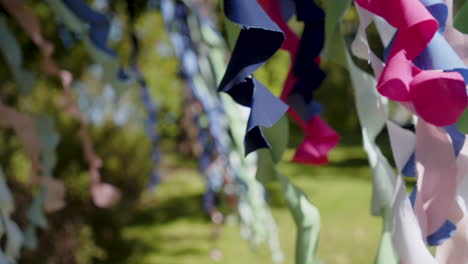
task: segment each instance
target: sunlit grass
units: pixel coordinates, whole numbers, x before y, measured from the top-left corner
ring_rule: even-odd
[[[365,154],[356,146],[355,148],[339,148],[331,154],[331,165],[319,167],[298,165],[285,161],[280,165],[280,169],[308,194],[311,201],[320,209],[322,220],[321,234],[318,255],[323,264],[372,263],[378,246],[381,222],[379,218],[371,217],[369,211],[371,192],[370,173],[367,167]],[[123,231],[125,239],[135,241],[136,247],[130,258],[121,263],[157,264],[196,264],[215,263],[208,257],[213,245],[211,238],[211,224],[201,210],[201,197],[203,190],[203,178],[192,168],[179,168],[160,185],[157,193],[145,195],[143,205],[144,213],[136,218],[133,225],[128,227]],[[226,264],[251,263],[273,263],[266,244],[254,250],[241,238],[238,226],[225,226],[217,243],[224,256],[220,263]],[[279,227],[282,248],[285,254],[285,263],[294,263],[295,227],[281,197],[279,186],[273,184],[268,186],[274,215]],[[289,158],[293,152],[288,152],[285,156]]]

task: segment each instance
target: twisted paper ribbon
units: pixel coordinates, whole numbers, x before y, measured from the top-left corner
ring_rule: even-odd
[[[161,2],[161,12],[175,50],[180,62],[180,72],[189,89],[189,97],[193,97],[194,102],[199,102],[201,107],[196,109],[194,112],[193,122],[199,127],[198,139],[203,149],[200,155],[199,170],[205,176],[207,189],[204,196],[204,206],[207,211],[211,211],[215,207],[215,195],[220,189],[222,185],[222,173],[210,173],[218,170],[212,168],[218,168],[220,164],[216,162],[217,158],[212,156],[227,156],[227,144],[229,140],[225,135],[226,131],[221,128],[222,121],[220,118],[219,109],[205,85],[200,79],[199,72],[198,58],[192,43],[191,29],[188,22],[189,10],[186,4],[182,2],[173,3],[172,0],[166,0]],[[208,124],[202,124],[203,111],[208,116]],[[210,136],[212,136],[214,144],[211,143]],[[218,153],[213,155],[215,149]],[[230,166],[225,163],[225,167]]]
[[[383,227],[382,236],[379,249],[376,258],[376,263],[380,264],[387,263],[393,264],[397,263],[397,258],[392,245],[390,225],[391,217],[390,210],[395,182],[395,175],[389,163],[376,143],[376,138],[385,126],[386,115],[387,111],[387,101],[379,95],[375,89],[376,82],[373,77],[357,67],[348,52],[341,30],[340,22],[350,5],[350,0],[331,0],[326,3],[326,17],[325,28],[326,36],[325,53],[330,61],[341,66],[349,71],[352,83],[355,93],[356,104],[359,121],[361,126],[364,149],[367,153],[372,175],[372,196],[371,213],[376,216],[382,216],[383,220]],[[382,71],[383,65],[373,54],[369,52],[367,41],[365,41],[363,53],[371,60],[374,71],[378,77]],[[370,22],[361,20],[361,25],[367,26]],[[359,33],[356,40],[361,40]]]
[[[26,95],[30,93],[34,84],[36,78],[33,73],[28,70],[23,68],[23,56],[20,45],[11,31],[10,31],[6,22],[6,18],[2,15],[0,15],[0,35],[2,36],[0,39],[0,49],[10,69],[12,74],[15,81],[18,85],[20,89],[22,94]]]
[[[353,51],[358,57],[369,60],[370,59],[373,65],[381,63],[376,58],[374,54],[370,51],[365,32],[366,27],[374,20],[378,24],[380,20],[370,13],[356,4],[356,8],[360,17],[361,22],[358,34],[352,46]],[[438,231],[428,236],[428,241],[430,245],[435,245],[439,244],[448,237],[450,237],[454,227],[450,222],[446,222]],[[414,153],[409,158],[404,168],[400,168],[400,172],[407,176],[415,176],[415,158]],[[449,129],[454,145],[460,142],[463,144],[465,136],[457,134],[453,129]],[[394,32],[387,25],[386,29],[381,28],[379,32],[383,38],[388,33]],[[382,70],[373,68],[378,78]],[[413,194],[411,197],[416,198]]]
[[[205,99],[204,105],[208,106],[208,116],[210,120],[217,120],[216,115],[226,116],[227,120],[219,119],[218,129],[209,129],[216,132],[212,135],[217,137],[215,147],[226,154],[219,156],[226,160],[218,163],[221,167],[223,163],[227,164],[227,174],[234,175],[233,179],[224,177],[224,190],[229,197],[228,202],[236,198],[237,206],[241,221],[241,234],[255,246],[268,240],[273,261],[280,262],[284,259],[280,246],[276,224],[267,203],[264,198],[264,189],[255,178],[256,154],[252,153],[246,158],[242,157],[245,125],[249,115],[248,108],[239,106],[227,94],[221,93],[221,102],[215,94],[211,94],[213,90],[221,80],[225,69],[226,47],[225,43],[211,21],[205,15],[205,11],[197,4],[191,5],[189,1],[185,1],[190,10],[188,19],[191,39],[198,57],[200,75],[204,81],[204,85],[197,85],[198,98]],[[231,138],[220,137],[220,132],[230,130]],[[236,192],[236,197],[229,194],[234,184]],[[220,141],[224,142],[224,146],[218,146]],[[207,90],[199,89],[206,86]],[[212,111],[218,108],[220,111]],[[228,134],[224,132],[221,136]],[[217,167],[212,167],[214,171]]]
[[[283,17],[279,0],[268,1],[262,0],[260,3],[269,15],[285,34],[286,39],[281,48],[290,53],[292,64],[280,98],[290,106],[288,112],[304,131],[305,138],[298,148],[293,158],[294,162],[317,164],[324,164],[328,162],[327,154],[339,142],[339,135],[323,121],[318,116],[320,108],[316,102],[312,101],[313,92],[318,88],[325,77],[324,72],[319,68],[318,64],[321,60],[318,56],[323,46],[324,36],[324,21],[325,13],[313,1],[295,0],[298,20],[305,23],[304,31],[300,41],[298,37],[290,28]]]
[[[451,72],[436,72],[422,70],[414,65],[411,61],[417,58],[437,33],[438,23],[420,1],[414,0],[380,1],[372,1],[357,0],[356,2],[362,7],[386,19],[388,23],[398,29],[390,51],[386,66],[379,80],[377,88],[381,94],[393,100],[404,103],[406,107],[418,114],[421,118],[430,123],[438,126],[453,125],[461,114],[462,114],[468,103],[464,81],[460,74]]]
[[[407,215],[402,215],[401,211],[408,211],[408,206],[405,207],[403,201],[407,195],[402,195],[402,181],[400,180],[397,187],[397,194],[393,204],[393,237],[402,261],[406,263],[433,263],[435,262],[420,238],[437,231],[427,238],[430,243],[434,243],[431,239],[436,240],[435,244],[439,244],[451,235],[443,234],[454,229],[448,228],[446,220],[458,206],[455,200],[457,186],[463,166],[455,158],[463,149],[465,136],[460,133],[455,127],[448,127],[444,130],[429,124],[422,120],[418,120],[416,143],[411,144],[411,138],[401,141],[405,133],[394,136],[397,125],[388,124],[392,146],[399,171],[403,171],[407,168],[408,160],[416,160],[416,171],[418,175],[418,193],[421,193],[416,197],[415,206],[416,217],[409,206],[413,220]],[[418,65],[428,68],[444,64],[457,63],[457,60],[446,62],[454,53],[448,45],[443,49],[436,50],[446,52],[443,59],[432,54],[435,50],[432,46],[444,44],[444,40],[436,33],[428,47],[414,62]],[[444,12],[440,2],[434,1],[424,1],[428,6],[428,10],[432,12],[439,20],[441,32],[445,22],[441,23],[447,16]],[[449,252],[457,253],[453,248],[442,246],[441,254]],[[396,146],[404,146],[407,151],[399,151]],[[398,36],[393,40],[393,46],[397,42]],[[411,246],[409,239],[416,239]],[[461,155],[458,160],[464,160],[464,155]],[[416,155],[412,155],[414,148],[416,148]],[[362,19],[362,11],[358,8],[359,13]],[[456,263],[454,262],[437,262],[441,263]],[[413,248],[415,252],[408,250]],[[458,219],[453,220],[458,223]]]
[[[65,25],[69,30],[81,36],[90,55],[97,63],[102,65],[104,70],[103,75],[103,80],[111,84],[116,91],[120,92],[126,89],[130,85],[131,81],[126,73],[119,65],[117,58],[117,53],[107,45],[108,38],[110,30],[110,23],[108,19],[105,15],[94,10],[84,1],[80,0],[47,0],[49,6]]]
[[[5,177],[1,168],[0,169],[0,238],[6,242],[0,247],[0,263],[16,263],[16,261],[20,255],[20,250],[23,243],[23,237],[22,233],[20,229],[17,225],[10,217],[14,210],[14,203],[13,198],[9,189],[7,185]]]
[[[130,33],[132,46],[131,59],[131,68],[133,75],[140,87],[140,96],[147,113],[146,132],[152,144],[151,156],[153,165],[149,186],[151,189],[157,186],[161,180],[158,172],[157,165],[160,161],[160,154],[158,149],[159,137],[157,129],[157,120],[159,111],[159,107],[153,101],[145,78],[138,65],[138,55],[140,47],[139,40],[135,30],[135,22],[136,16],[134,8],[135,7],[132,1],[127,1],[128,11],[130,17],[131,29]]]
[[[424,243],[423,236],[423,231],[420,226],[420,222],[416,216],[411,206],[406,190],[403,179],[399,177],[393,204],[393,221],[392,230],[395,242],[394,244],[399,254],[401,261],[405,263],[413,264],[424,262],[424,263],[453,264],[460,264],[465,263],[468,259],[464,249],[468,240],[466,225],[466,218],[463,217],[462,212],[455,208],[447,217],[457,225],[457,231],[453,237],[445,241],[441,246],[437,247],[435,260]],[[414,134],[390,122],[387,124],[393,152],[398,168],[402,168],[417,143]],[[465,143],[457,160],[457,167],[463,172],[460,176],[465,175],[467,171],[466,167],[468,148]]]
[[[256,178],[263,183],[273,180],[279,181],[288,206],[296,224],[297,230],[296,253],[296,263],[301,264],[317,263],[315,255],[320,227],[320,217],[317,209],[308,200],[306,195],[297,187],[292,184],[287,178],[276,171],[274,164],[280,161],[288,142],[288,119],[277,117],[278,122],[270,127],[261,128],[262,141],[268,143],[269,150],[258,150],[259,157],[257,174]],[[267,17],[255,1],[225,1],[224,6],[225,14],[233,22],[244,26],[240,32],[226,74],[223,78],[224,82],[242,81],[245,77],[263,64],[279,47],[283,39],[280,29]],[[243,88],[241,83],[227,91],[238,103],[243,104],[241,94],[235,90]],[[253,104],[251,112],[259,111]],[[253,83],[256,79],[250,79],[245,81]],[[276,102],[270,102],[273,108]],[[266,103],[270,98],[263,98]],[[220,87],[224,87],[222,82]],[[249,44],[249,40],[253,42]]]
[[[457,174],[456,170],[448,171],[449,167],[443,165],[441,159],[436,159],[427,154],[435,152],[425,151],[421,151],[418,158],[410,157],[410,163],[418,162],[425,168],[423,176],[419,168],[418,192],[426,193],[426,197],[422,198],[416,195],[415,203],[415,207],[424,234],[428,235],[434,232],[445,222],[442,228],[446,228],[448,234],[453,228],[448,228],[451,224],[440,218],[447,217],[450,206],[454,201],[454,197],[456,193]],[[447,18],[447,7],[440,1],[423,1],[432,15],[438,19],[439,32],[436,32],[426,49],[415,59],[414,63],[418,66],[424,69],[436,69],[455,70],[463,72],[464,65],[442,36],[445,26],[445,21]],[[464,142],[464,135],[457,131],[455,127],[447,127],[446,131],[441,131],[439,137],[445,138],[447,146],[452,149],[448,156],[442,155],[450,163],[455,165],[455,157],[452,153],[456,155],[460,152]],[[438,190],[442,195],[436,196],[430,186],[436,181],[440,181]],[[431,128],[431,126],[426,126],[419,129],[421,136]],[[413,172],[415,167],[406,165],[405,170],[406,174]],[[424,198],[427,202],[431,201],[432,206],[426,206],[424,210],[421,208]],[[448,174],[450,178],[437,176],[438,173]],[[425,144],[431,145],[432,141],[426,137]],[[444,145],[433,148],[442,150]],[[449,136],[454,146],[447,141]],[[435,160],[439,161],[436,166],[433,166]],[[436,129],[431,133],[436,135]],[[428,219],[424,214],[429,214]],[[414,168],[409,171],[408,168]],[[445,135],[448,131],[449,135]],[[445,206],[441,204],[445,202]]]
[[[37,242],[35,231],[36,227],[47,228],[47,221],[45,217],[43,209],[49,212],[60,210],[65,205],[64,200],[65,192],[63,182],[52,178],[51,172],[55,166],[55,161],[54,150],[58,142],[55,130],[47,125],[40,124],[39,122],[44,120],[45,117],[40,117],[36,119],[26,114],[17,111],[7,106],[0,102],[0,114],[4,117],[0,122],[0,127],[13,128],[18,136],[28,155],[31,161],[32,167],[32,180],[41,185],[28,211],[28,217],[30,224],[25,233],[24,243],[27,248],[36,248]]]
[[[265,13],[256,1],[244,0],[228,0],[224,2],[224,11],[227,18],[242,27],[240,32],[225,74],[219,86],[219,91],[223,91],[229,94],[237,103],[251,108],[245,139],[245,153],[247,154],[260,148],[271,148],[271,143],[266,140],[263,134],[263,128],[267,128],[273,126],[287,110],[287,105],[277,98],[266,88],[252,76],[255,70],[262,66],[281,46],[284,40],[284,35],[280,29]]]

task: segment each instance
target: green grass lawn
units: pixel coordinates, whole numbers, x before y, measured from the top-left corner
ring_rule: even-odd
[[[337,148],[332,154],[330,165],[320,167],[299,165],[284,161],[280,165],[281,171],[306,192],[310,199],[320,210],[322,224],[318,255],[323,264],[373,263],[380,236],[381,222],[379,218],[371,217],[369,212],[371,191],[370,173],[365,155],[359,147]],[[128,259],[122,260],[122,263],[151,264],[198,264],[215,263],[208,256],[212,247],[211,232],[211,223],[201,210],[201,196],[204,190],[203,179],[192,165],[192,168],[174,168],[170,176],[166,178],[154,194],[146,193],[142,199],[139,212],[130,226],[123,230],[123,236],[134,248]],[[237,225],[224,227],[220,238],[217,242],[225,257],[218,263],[228,264],[273,263],[266,244],[254,250],[248,242],[242,239]],[[295,227],[291,217],[279,193],[280,187],[274,184],[268,187],[271,194],[271,206],[279,228],[281,243],[285,256],[285,264],[294,263]],[[287,152],[285,161],[292,156],[292,152]]]

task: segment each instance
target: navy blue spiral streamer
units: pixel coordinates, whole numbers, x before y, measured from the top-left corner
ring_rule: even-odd
[[[113,50],[107,46],[107,42],[110,30],[110,24],[109,20],[106,15],[95,11],[85,2],[81,0],[62,0],[65,5],[78,17],[89,24],[89,37],[93,44],[101,50],[111,56],[116,58],[117,53]]]
[[[87,23],[89,27],[89,38],[93,45],[100,50],[106,54],[113,58],[117,58],[117,54],[115,50],[111,49],[107,44],[109,36],[110,30],[110,23],[109,19],[106,15],[96,11],[91,8],[87,3],[82,0],[62,0],[63,3],[81,20]],[[122,81],[126,81],[130,78],[125,71],[121,67],[117,73],[117,78]]]
[[[160,176],[158,170],[158,165],[160,161],[160,153],[158,148],[159,142],[159,135],[157,130],[159,107],[152,99],[148,86],[143,74],[138,66],[138,56],[140,48],[139,44],[139,40],[135,31],[134,27],[136,16],[134,6],[131,0],[127,0],[128,11],[131,24],[131,29],[130,31],[132,47],[130,61],[131,59],[130,68],[132,73],[137,82],[140,87],[140,97],[147,113],[147,119],[145,124],[145,128],[147,135],[151,142],[152,149],[151,150],[151,157],[153,164],[149,185],[149,189],[154,189],[160,182]]]
[[[204,195],[204,207],[207,212],[216,206],[216,193],[219,191],[222,184],[222,172],[231,171],[228,163],[229,147],[229,140],[227,132],[222,126],[222,117],[224,114],[219,98],[208,91],[196,86],[195,77],[199,72],[197,51],[192,38],[190,28],[188,22],[188,16],[189,8],[181,1],[166,0],[161,0],[160,5],[162,15],[173,44],[176,54],[180,62],[180,75],[187,85],[191,96],[200,104],[209,121],[206,128],[201,121],[201,114],[197,115],[193,121],[199,128],[199,142],[203,147],[199,162],[199,169],[205,176],[207,189]],[[223,163],[218,162],[218,157],[222,157]]]
[[[281,46],[285,39],[284,34],[281,30],[268,16],[256,1],[248,0],[224,0],[224,11],[227,18],[242,27],[231,56],[227,69],[219,87],[219,91],[227,92],[237,103],[251,108],[251,112],[248,120],[245,138],[244,142],[246,155],[251,152],[261,148],[270,148],[270,145],[265,138],[261,130],[261,126],[266,127],[271,127],[280,119],[287,110],[288,106],[275,96],[262,84],[251,75],[268,60]]]
[[[313,101],[313,94],[320,86],[326,76],[317,63],[316,60],[324,46],[325,12],[312,1],[306,0],[295,0],[296,8],[297,20],[304,22],[304,30],[302,34],[298,50],[294,67],[294,75],[298,80],[296,84],[293,88],[287,99],[289,104],[300,116],[306,123],[313,115],[320,114],[321,110],[318,103]],[[296,100],[290,95],[299,94],[303,100]]]

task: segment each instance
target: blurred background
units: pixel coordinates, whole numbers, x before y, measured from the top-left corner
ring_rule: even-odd
[[[0,99],[6,104],[27,113],[43,113],[52,117],[61,136],[57,150],[58,161],[53,173],[55,177],[64,181],[66,188],[66,207],[58,211],[47,214],[48,228],[38,230],[39,246],[36,250],[24,250],[20,263],[69,264],[115,264],[126,263],[149,264],[198,264],[213,263],[212,248],[218,248],[222,254],[217,263],[273,263],[266,243],[254,247],[244,240],[234,213],[214,236],[212,220],[203,209],[203,194],[206,188],[204,176],[200,174],[198,166],[199,155],[197,138],[189,136],[198,128],[187,116],[191,115],[186,83],[180,78],[180,66],[159,11],[145,0],[135,0],[136,12],[134,28],[140,40],[139,64],[148,84],[151,96],[158,104],[157,125],[159,140],[160,161],[157,165],[161,181],[153,191],[148,188],[153,164],[151,157],[152,145],[145,133],[146,114],[137,85],[118,93],[102,80],[102,67],[94,63],[78,36],[57,24],[54,15],[45,1],[26,1],[41,19],[44,36],[56,45],[54,56],[57,64],[73,73],[76,80],[73,84],[74,95],[90,121],[90,130],[97,152],[103,161],[102,178],[122,190],[122,199],[114,208],[104,209],[94,206],[89,191],[90,180],[87,163],[82,154],[83,150],[76,133],[80,125],[59,107],[61,85],[57,79],[40,74],[32,92],[26,99],[21,95],[7,67],[0,67]],[[300,165],[290,162],[294,148],[303,138],[299,130],[291,121],[290,147],[279,166],[280,170],[305,192],[321,212],[321,230],[318,255],[323,264],[372,263],[378,246],[382,224],[380,218],[370,217],[371,181],[367,158],[362,149],[360,132],[348,72],[324,61],[321,66],[328,75],[317,94],[317,100],[324,105],[323,117],[341,136],[340,145],[330,153],[330,164],[323,166]],[[16,209],[12,218],[22,227],[27,226],[27,212],[34,190],[29,181],[30,162],[25,151],[13,130],[1,128],[0,133],[0,163],[14,197]],[[92,7],[108,14],[112,22],[109,45],[117,50],[120,65],[129,66],[131,47],[128,7],[125,1],[87,1]],[[278,183],[267,185],[267,198],[278,226],[281,247],[285,255],[284,263],[294,263],[295,227],[282,196]],[[290,66],[289,54],[279,50],[255,76],[278,96]],[[0,9],[22,47],[25,67],[39,72],[41,55],[37,48],[4,9]],[[200,1],[210,12],[210,18],[223,34],[222,14],[218,1]],[[352,40],[358,25],[357,14],[351,9],[346,15],[343,30],[348,41]],[[388,155],[388,143],[383,132],[378,141]],[[300,34],[302,25],[292,17],[290,24]],[[368,69],[367,62],[355,60],[363,68]],[[371,40],[375,35],[372,27],[369,31]],[[4,58],[0,56],[1,65],[6,65]],[[373,49],[382,49],[377,43]]]

